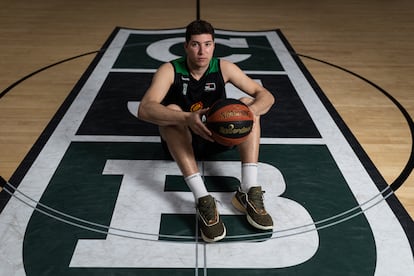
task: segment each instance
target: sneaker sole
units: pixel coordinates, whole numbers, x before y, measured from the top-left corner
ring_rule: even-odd
[[[224,229],[223,234],[219,236],[212,238],[212,239],[204,235],[203,231],[200,229],[202,239],[206,242],[210,243],[219,241],[223,239],[226,235],[226,228],[223,224]]]
[[[267,226],[261,225],[255,222],[249,215],[249,214],[246,213],[247,219],[250,224],[254,227],[261,230],[271,230],[273,229],[273,225],[271,226]]]
[[[273,229],[273,225],[271,226],[267,226],[261,225],[254,221],[248,213],[246,209],[239,201],[235,195],[232,199],[232,204],[236,209],[245,214],[246,214],[247,220],[249,223],[249,224],[258,229],[263,230],[271,230]]]

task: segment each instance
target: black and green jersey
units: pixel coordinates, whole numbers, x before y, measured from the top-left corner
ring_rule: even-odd
[[[163,102],[164,105],[173,104],[177,104],[185,111],[195,111],[204,108],[209,107],[218,100],[226,97],[225,90],[225,85],[220,67],[220,60],[216,58],[212,58],[210,62],[209,67],[203,76],[198,80],[194,79],[191,75],[188,69],[185,56],[184,57],[171,61],[174,68],[175,75],[173,84],[170,88]]]

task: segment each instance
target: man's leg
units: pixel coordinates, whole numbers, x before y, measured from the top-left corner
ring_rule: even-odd
[[[273,228],[273,220],[266,210],[263,201],[263,193],[260,183],[257,182],[258,166],[258,162],[261,130],[260,125],[260,116],[255,116],[253,128],[247,140],[238,146],[241,162],[241,174],[242,176],[240,189],[236,193],[232,201],[233,205],[238,209],[246,213],[249,223],[256,228],[264,230],[269,230]],[[251,102],[251,99],[244,98],[240,99],[247,105]]]
[[[242,190],[247,192],[250,188],[256,186],[260,186],[257,182],[257,167],[259,155],[260,139],[261,132],[260,121],[260,116],[254,116],[254,121],[253,128],[246,141],[239,145],[238,144],[238,148],[242,165],[242,181],[241,185]],[[247,98],[240,98],[241,101],[248,105],[252,103],[253,99]]]
[[[197,204],[197,208],[199,215],[201,232],[203,240],[210,242],[218,241],[224,238],[226,234],[226,230],[222,222],[217,210],[215,201],[206,189],[205,184],[199,172],[192,145],[192,135],[189,129],[184,126],[177,126],[164,126],[159,128],[160,134],[162,138],[166,143],[170,153],[180,169],[187,184],[194,195]],[[168,107],[176,110],[180,110],[178,106],[173,105]]]
[[[259,152],[260,138],[261,129],[260,128],[260,117],[255,115],[254,119],[254,123],[252,131],[249,135],[248,139],[238,146],[238,148],[240,155],[242,170],[241,189],[247,192],[251,187],[260,186],[257,182],[257,173]]]
[[[177,126],[167,126],[159,127],[160,134],[162,138],[166,143],[169,151],[174,160],[176,161],[184,177],[194,174],[199,172],[196,160],[195,159],[193,150],[192,145],[192,135],[190,131],[187,127],[183,126]]]

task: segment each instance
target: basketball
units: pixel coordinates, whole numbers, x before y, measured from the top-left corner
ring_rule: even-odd
[[[217,102],[210,108],[206,116],[206,126],[212,133],[212,137],[216,142],[226,146],[235,146],[245,141],[252,130],[253,124],[253,115],[248,106],[236,99],[225,99]]]

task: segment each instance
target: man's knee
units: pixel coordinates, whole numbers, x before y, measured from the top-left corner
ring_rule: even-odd
[[[186,126],[177,124],[178,125],[159,126],[159,133],[163,140],[167,141],[168,144],[170,140],[182,139],[191,141],[191,135],[189,130]],[[182,108],[178,105],[174,104],[170,104],[166,106],[166,107],[172,110],[178,111],[182,111]]]
[[[245,104],[249,106],[249,105],[253,104],[254,100],[254,98],[246,97],[241,97],[243,98],[239,98],[239,102],[240,101]]]
[[[160,133],[163,134],[163,132],[164,132],[169,129],[175,129],[181,127],[178,125],[170,125],[166,126],[159,126]],[[168,107],[166,108],[177,111],[182,111],[181,107],[175,104],[170,104],[165,106]]]
[[[255,99],[253,98],[247,97],[243,97],[239,99],[240,101],[248,106],[252,104],[253,104],[253,103]],[[255,115],[254,118],[254,122],[255,124],[259,124],[260,126],[260,115]]]
[[[173,104],[166,105],[167,108],[178,111],[182,111],[182,108],[178,105],[174,104]]]

